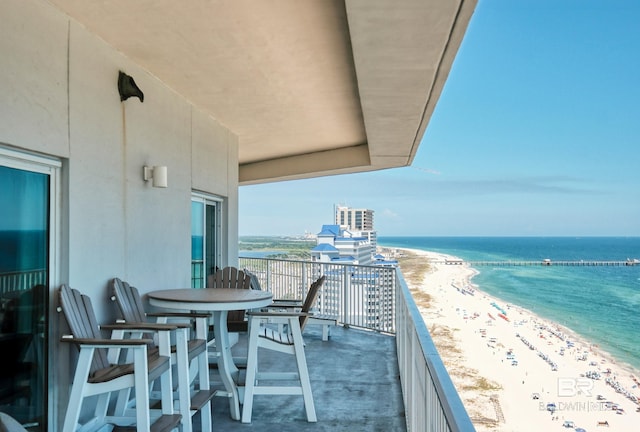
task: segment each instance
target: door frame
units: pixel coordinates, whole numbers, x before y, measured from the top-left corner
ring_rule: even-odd
[[[50,372],[54,368],[56,363],[54,357],[58,357],[51,349],[57,345],[50,343],[59,332],[54,320],[56,309],[54,299],[55,288],[61,283],[62,256],[61,239],[61,214],[62,204],[61,181],[63,163],[59,158],[18,150],[0,145],[0,165],[16,169],[44,174],[49,176],[49,225],[48,241],[49,243],[48,258],[48,314],[46,339],[44,345],[44,350],[47,359],[44,372],[44,385],[46,389],[46,404],[44,408],[47,413],[46,420],[48,429],[57,424],[58,415],[55,400],[58,395],[53,390],[64,378],[59,376],[51,377]]]

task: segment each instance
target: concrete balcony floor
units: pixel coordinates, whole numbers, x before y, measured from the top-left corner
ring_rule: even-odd
[[[314,423],[307,423],[302,396],[259,395],[255,397],[251,425],[230,419],[228,398],[216,397],[213,401],[213,427],[216,432],[251,430],[263,432],[308,431],[354,432],[358,431],[403,432],[406,428],[394,337],[355,329],[346,329],[340,326],[332,328],[330,341],[322,342],[320,326],[309,326],[304,330],[305,348],[318,421]],[[294,357],[260,348],[260,362],[267,368],[285,365],[295,370]],[[232,348],[235,356],[246,356],[245,336],[241,336],[239,343]],[[222,388],[216,371],[212,370],[213,386]]]

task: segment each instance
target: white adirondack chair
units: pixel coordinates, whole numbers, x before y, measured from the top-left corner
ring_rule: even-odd
[[[305,299],[301,312],[248,312],[250,323],[247,366],[243,400],[242,423],[251,423],[254,395],[302,395],[308,422],[317,422],[303,342],[302,331],[310,316],[309,312],[326,277],[322,276],[312,284]],[[296,359],[297,370],[293,372],[264,372],[259,370],[259,348],[263,348],[294,355]],[[276,380],[296,381],[296,385],[268,385],[262,382]],[[266,320],[272,324],[286,324],[287,331],[279,331],[261,323]]]
[[[179,411],[182,416],[183,432],[191,432],[193,428],[193,416],[200,411],[200,431],[205,432],[212,432],[212,420],[211,401],[217,391],[210,388],[207,347],[205,339],[186,338],[186,329],[190,328],[192,321],[201,328],[202,334],[205,334],[209,314],[203,313],[162,312],[146,313],[139,291],[134,287],[118,278],[114,278],[110,284],[111,299],[116,303],[123,322],[134,327],[144,323],[143,329],[148,325],[155,326],[148,320],[154,318],[161,326],[169,324],[180,327],[184,330],[184,335],[177,331],[176,344],[171,347],[171,360],[177,371],[177,388]],[[117,338],[123,338],[126,330],[126,329],[117,330]]]
[[[182,415],[173,413],[172,385],[168,330],[160,333],[161,344],[159,350],[149,351],[154,341],[146,339],[135,339],[119,340],[103,338],[89,297],[63,284],[59,290],[59,311],[63,312],[72,334],[62,337],[62,341],[72,343],[78,346],[80,350],[63,427],[63,432],[75,432],[97,428],[99,425],[134,426],[138,432],[161,431],[169,431],[178,428]],[[129,389],[135,389],[135,405],[134,412],[109,409],[112,394]],[[150,383],[158,379],[161,381],[161,412],[151,411],[149,393]],[[109,359],[106,352],[110,349],[133,351],[133,359],[132,363],[118,364]],[[95,408],[92,417],[80,424],[80,415],[84,402],[89,398],[95,401]],[[96,401],[92,396],[98,396]]]

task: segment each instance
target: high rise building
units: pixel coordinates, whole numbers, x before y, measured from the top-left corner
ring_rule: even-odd
[[[374,211],[369,209],[356,209],[343,206],[336,206],[335,219],[335,223],[352,231],[374,231],[373,222],[373,215]]]
[[[344,206],[335,206],[335,223],[343,229],[354,233],[358,233],[359,236],[366,237],[370,243],[372,256],[376,253],[377,245],[377,235],[374,229],[373,216],[375,210],[367,209],[357,209]]]

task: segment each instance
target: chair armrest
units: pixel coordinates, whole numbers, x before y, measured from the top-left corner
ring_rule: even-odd
[[[274,299],[273,302],[273,304],[285,304],[302,305],[303,301],[304,300],[298,299]]]
[[[175,330],[179,328],[187,328],[190,326],[188,324],[178,323],[167,324],[149,323],[117,323],[113,324],[105,324],[100,326],[101,329],[106,330],[115,330],[138,331],[170,331]]]
[[[247,314],[249,316],[263,317],[267,318],[274,317],[292,317],[311,316],[314,314],[306,312],[285,312],[273,311],[269,312],[255,311],[248,311]]]
[[[61,342],[67,342],[79,345],[90,345],[99,348],[110,348],[117,347],[128,348],[145,345],[153,345],[153,341],[150,339],[105,339],[83,338],[76,338],[70,335],[66,335],[61,337]]]
[[[210,317],[210,314],[204,313],[172,312],[153,312],[145,314],[149,317],[157,317],[180,318],[188,318],[192,319],[201,318],[206,318]]]
[[[291,303],[274,303],[262,308],[266,310],[273,309],[299,309],[303,306],[301,304]]]

